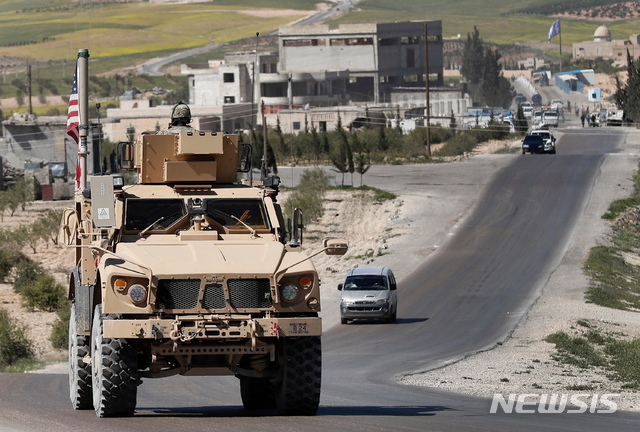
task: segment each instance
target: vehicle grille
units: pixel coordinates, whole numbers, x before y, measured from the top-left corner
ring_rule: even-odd
[[[382,310],[382,308],[381,307],[371,306],[360,306],[354,307],[350,306],[349,308],[348,306],[348,310],[354,312],[378,312]]]
[[[200,279],[164,279],[159,281],[156,304],[157,309],[192,309],[196,308],[198,301],[201,283]]]
[[[221,309],[225,308],[225,296],[224,292],[223,285],[219,284],[207,284],[204,290],[204,294],[202,303],[202,307],[206,309]]]
[[[227,282],[231,306],[238,309],[245,308],[270,308],[272,305],[270,284],[269,279],[229,279]]]

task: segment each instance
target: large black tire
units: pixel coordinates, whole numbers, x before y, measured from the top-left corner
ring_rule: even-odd
[[[136,406],[138,378],[137,363],[137,351],[130,341],[126,339],[112,339],[103,337],[103,321],[113,317],[103,314],[99,304],[95,309],[93,321],[92,334],[93,339],[92,350],[92,372],[93,404],[97,417],[133,416]]]
[[[283,338],[278,346],[282,361],[281,370],[276,385],[276,402],[279,413],[286,415],[316,415],[319,406],[321,386],[321,368],[322,358],[320,337],[302,337],[300,338]]]
[[[253,410],[272,409],[276,407],[276,403],[273,383],[267,378],[246,377],[242,376],[240,378],[240,384],[241,396],[244,408],[248,410]]]
[[[77,322],[76,305],[74,302],[71,307],[71,312],[69,324],[68,350],[69,352],[69,365],[68,370],[70,393],[70,399],[74,409],[79,410],[91,409],[93,405],[91,365],[90,363],[85,362],[85,358],[90,352],[90,336],[77,335]]]

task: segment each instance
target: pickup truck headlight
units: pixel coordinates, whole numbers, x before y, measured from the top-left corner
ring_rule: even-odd
[[[299,291],[297,287],[295,285],[291,284],[285,284],[281,289],[281,294],[283,299],[290,302],[294,300],[298,295]]]

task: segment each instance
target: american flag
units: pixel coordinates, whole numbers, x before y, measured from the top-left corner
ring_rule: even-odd
[[[81,174],[79,148],[79,117],[78,98],[77,75],[78,68],[76,63],[76,65],[69,102],[67,124],[67,135],[74,140],[78,148],[78,155],[76,171],[76,188],[80,188],[80,178]]]

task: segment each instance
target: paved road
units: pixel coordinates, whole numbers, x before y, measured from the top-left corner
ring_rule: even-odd
[[[402,281],[398,324],[361,324],[332,327],[323,338],[324,363],[323,391],[320,410],[317,417],[274,418],[267,412],[249,416],[241,407],[237,379],[230,377],[193,378],[177,377],[160,380],[148,380],[140,387],[138,407],[134,418],[97,420],[93,412],[73,412],[68,401],[67,377],[63,375],[0,375],[0,430],[109,430],[113,431],[186,429],[192,431],[219,430],[286,430],[323,431],[337,429],[348,431],[374,430],[485,430],[497,431],[528,430],[574,430],[578,431],[637,430],[640,415],[621,412],[609,415],[545,414],[525,415],[489,414],[490,400],[395,384],[394,375],[436,366],[449,359],[463,356],[502,341],[526,312],[562,258],[572,233],[583,212],[606,155],[618,152],[624,137],[623,129],[602,129],[605,135],[595,136],[588,130],[567,130],[562,140],[562,151],[557,155],[512,155],[510,161],[490,176],[474,210],[447,243]],[[393,184],[409,192],[438,187],[438,176],[429,175],[434,166],[393,167],[404,171],[395,174]],[[474,168],[473,162],[437,166],[437,171],[448,168],[450,177],[465,179]],[[391,183],[388,177],[380,174],[377,180]]]

